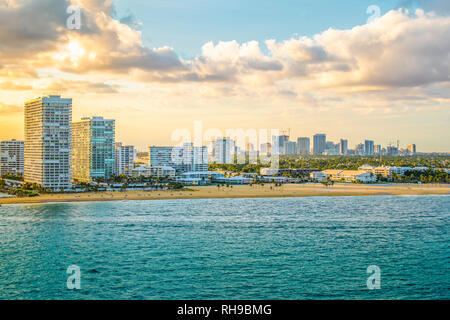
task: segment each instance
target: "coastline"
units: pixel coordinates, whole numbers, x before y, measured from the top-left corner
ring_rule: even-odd
[[[47,194],[36,197],[28,198],[0,198],[0,204],[37,204],[52,203],[75,202],[92,202],[113,201],[136,200],[157,200],[180,199],[212,199],[235,198],[263,198],[324,197],[366,196],[389,195],[397,196],[408,195],[450,195],[450,185],[438,185],[394,184],[366,185],[344,184],[337,184],[328,188],[320,184],[290,184],[280,187],[274,187],[270,185],[261,186],[259,185],[250,186],[246,185],[234,186],[231,188],[223,187],[219,188],[215,186],[195,187],[191,189],[178,191],[173,190],[169,191],[145,191],[107,192],[71,194]]]

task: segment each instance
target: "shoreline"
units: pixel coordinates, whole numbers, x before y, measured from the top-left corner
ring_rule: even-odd
[[[400,196],[409,195],[413,196],[428,195],[450,195],[450,185],[441,185],[391,184],[369,185],[337,184],[328,188],[319,184],[288,184],[281,187],[274,187],[270,185],[261,186],[257,185],[252,186],[245,185],[233,186],[232,188],[211,186],[193,187],[189,190],[149,191],[103,192],[94,193],[64,194],[47,194],[36,197],[28,198],[0,198],[0,205],[15,204],[34,204],[57,203],[121,201],[152,200],[206,199],[229,199],[238,198],[242,199],[267,198],[334,197],[367,196]]]

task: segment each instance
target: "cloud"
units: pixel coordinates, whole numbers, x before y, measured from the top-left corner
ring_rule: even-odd
[[[203,45],[199,54],[191,60],[182,60],[172,47],[148,48],[143,44],[141,31],[137,30],[137,22],[132,14],[117,20],[112,0],[74,0],[70,1],[54,0],[9,0],[0,7],[0,90],[48,90],[84,92],[117,93],[123,88],[106,79],[134,83],[145,82],[163,86],[190,87],[185,92],[192,92],[200,82],[209,96],[227,96],[234,95],[303,100],[306,93],[322,91],[325,103],[336,99],[336,95],[347,96],[360,92],[364,94],[368,92],[386,93],[399,88],[408,88],[412,91],[419,87],[433,86],[433,90],[420,92],[427,97],[441,97],[446,95],[437,92],[448,87],[441,85],[450,83],[450,17],[418,10],[413,13],[403,10],[393,10],[371,23],[344,30],[330,29],[310,37],[295,37],[285,40],[270,39],[262,43],[255,41],[241,43],[234,41],[207,42]],[[79,5],[82,10],[82,30],[70,30],[66,27],[67,7],[71,4]],[[76,80],[68,81],[42,77],[41,70],[53,70],[57,73],[76,75]],[[438,8],[437,12],[445,12],[447,2],[433,1],[431,7]],[[405,94],[414,98],[417,92]]]
[[[19,114],[17,113],[23,112],[23,109],[24,108],[13,105],[5,104],[0,102],[0,117],[9,116],[15,114]]]

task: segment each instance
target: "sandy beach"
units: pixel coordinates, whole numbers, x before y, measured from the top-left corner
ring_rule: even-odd
[[[203,187],[193,187],[189,190],[177,191],[154,191],[150,192],[138,191],[116,192],[83,193],[79,194],[55,194],[43,195],[31,198],[0,198],[0,204],[20,204],[43,203],[66,202],[107,201],[140,200],[186,199],[240,198],[296,197],[329,196],[365,196],[388,195],[450,195],[450,185],[414,185],[404,184],[370,185],[338,184],[327,188],[320,184],[292,184],[279,187],[275,187],[270,185],[260,186],[233,186],[232,188],[211,186]]]

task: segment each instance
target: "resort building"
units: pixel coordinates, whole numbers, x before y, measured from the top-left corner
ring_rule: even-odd
[[[116,169],[115,160],[116,155],[115,144],[115,120],[108,120],[101,117],[93,117],[91,118],[84,118],[79,121],[73,123],[73,179],[79,182],[90,182],[96,179],[109,180],[114,174]]]
[[[17,176],[21,175],[22,177],[24,173],[24,141],[10,140],[12,141],[0,141],[0,176],[3,176],[7,174]]]
[[[131,172],[134,168],[135,150],[134,146],[125,146],[118,142],[115,145],[115,176],[123,175],[130,176]]]
[[[160,167],[154,166],[156,167],[150,167],[150,174],[152,177],[159,178],[175,178],[176,172],[176,171],[174,168],[165,166]]]
[[[208,150],[206,146],[194,147],[192,143],[182,145],[182,147],[165,147],[153,146],[149,148],[149,155],[150,161],[149,165],[152,167],[171,167],[176,170],[177,174],[193,171],[208,171]]]
[[[38,184],[40,186],[54,190],[59,190],[72,187],[72,169],[71,165],[72,157],[72,99],[64,99],[59,96],[48,96],[32,100],[25,103],[25,132],[24,155],[24,178],[25,182]]]

